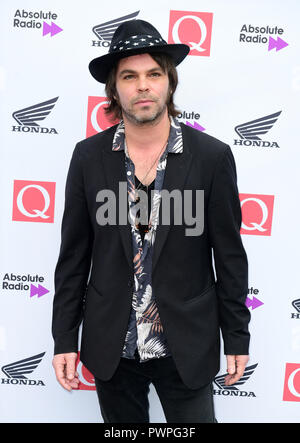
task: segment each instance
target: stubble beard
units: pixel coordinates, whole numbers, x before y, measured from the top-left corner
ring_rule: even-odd
[[[158,122],[159,122],[162,116],[165,113],[167,106],[165,102],[164,104],[151,112],[147,111],[134,112],[132,109],[128,109],[122,108],[122,114],[130,121],[134,124],[138,126],[149,125],[154,125]]]
[[[155,104],[157,104],[156,109],[150,112],[150,111],[137,110],[136,112],[134,109],[134,101],[128,108],[124,108],[121,104],[122,113],[123,117],[125,116],[129,121],[138,126],[153,126],[159,122],[164,114],[167,108],[167,103],[169,99],[170,95],[170,91],[168,91],[167,96],[162,104],[159,104],[157,100],[153,100],[153,98],[147,97],[140,97],[141,100],[149,98],[149,99],[154,101]]]

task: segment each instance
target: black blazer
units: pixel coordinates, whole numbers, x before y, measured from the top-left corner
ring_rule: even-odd
[[[159,224],[153,254],[152,287],[168,344],[178,370],[185,384],[190,388],[195,389],[211,381],[219,370],[220,350],[220,328],[223,336],[225,354],[248,354],[249,338],[248,326],[250,314],[245,302],[248,289],[247,258],[240,236],[241,214],[234,157],[229,146],[206,134],[181,124],[183,137],[183,154],[169,154],[163,188],[169,191],[175,189],[204,190],[204,229],[201,236],[185,236],[185,230],[189,225],[175,225],[172,216],[170,226]],[[53,310],[53,335],[55,343],[55,353],[78,352],[78,332],[82,319],[81,359],[85,366],[97,377],[103,380],[111,378],[120,361],[130,313],[133,285],[133,263],[130,224],[100,226],[96,220],[96,212],[100,205],[95,198],[100,189],[112,189],[118,196],[119,182],[126,182],[124,151],[112,151],[112,140],[117,126],[77,143],[72,157],[66,183],[61,245],[58,261],[55,271],[55,292]]]

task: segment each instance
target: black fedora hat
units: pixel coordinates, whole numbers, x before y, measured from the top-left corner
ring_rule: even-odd
[[[108,54],[96,58],[91,61],[89,65],[89,69],[92,76],[101,83],[106,83],[109,72],[115,63],[122,58],[143,53],[165,53],[169,55],[176,66],[186,57],[190,49],[188,45],[182,44],[168,44],[161,36],[155,27],[143,20],[130,20],[120,25],[115,32],[112,39]]]

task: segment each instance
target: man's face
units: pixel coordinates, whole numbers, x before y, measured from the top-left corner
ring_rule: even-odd
[[[138,125],[154,122],[159,120],[167,110],[167,102],[169,94],[169,81],[168,76],[157,63],[149,54],[142,54],[131,56],[120,60],[116,75],[116,87],[119,103],[122,109],[123,117]]]

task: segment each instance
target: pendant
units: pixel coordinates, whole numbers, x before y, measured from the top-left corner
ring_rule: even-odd
[[[134,202],[137,203],[140,201],[140,197],[137,191],[135,191],[135,198]]]

